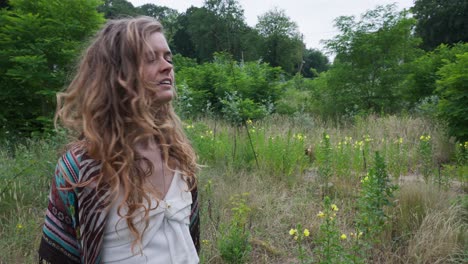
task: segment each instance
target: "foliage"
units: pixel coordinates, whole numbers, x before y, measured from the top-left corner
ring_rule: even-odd
[[[272,105],[280,96],[280,92],[278,84],[281,71],[279,68],[272,68],[267,64],[259,62],[253,62],[239,63],[233,60],[231,56],[225,53],[219,53],[215,55],[215,62],[202,64],[195,67],[183,68],[176,72],[178,81],[186,84],[192,95],[191,105],[193,117],[207,112],[204,110],[209,106],[209,111],[219,114],[223,113],[232,115],[230,120],[238,123],[245,120],[259,118],[273,111]],[[232,107],[229,111],[227,107]],[[237,115],[234,121],[234,115]]]
[[[316,216],[321,219],[321,221],[316,239],[314,241],[316,244],[316,248],[314,248],[314,252],[317,259],[316,263],[322,264],[341,263],[346,263],[346,255],[341,240],[346,240],[347,236],[341,233],[337,225],[337,221],[336,220],[339,209],[335,204],[332,204],[330,199],[327,195],[323,201],[323,209]]]
[[[432,155],[433,157],[431,139],[430,135],[421,135],[418,149],[420,157],[421,163],[421,167],[420,171],[424,178],[426,182],[428,181],[429,177],[432,173]]]
[[[264,105],[257,104],[250,99],[243,99],[236,94],[235,90],[232,94],[227,93],[225,99],[222,99],[221,102],[223,106],[222,109],[223,116],[225,120],[229,121],[234,125],[239,126],[243,124],[248,120],[255,119],[260,119],[264,117],[268,114],[268,111]]]
[[[143,5],[136,8],[136,12],[143,15],[153,17],[157,19],[163,25],[164,29],[164,33],[167,40],[170,46],[172,45],[174,41],[173,39],[174,35],[181,26],[176,22],[180,14],[174,9],[163,6],[159,6],[154,4],[149,3]]]
[[[127,16],[136,16],[138,13],[133,4],[128,1],[124,0],[105,0],[102,4],[97,7],[97,11],[103,14],[106,19],[115,19]]]
[[[422,47],[427,50],[431,50],[443,43],[451,45],[460,42],[468,42],[468,29],[466,21],[466,15],[468,12],[468,2],[463,0],[416,0],[411,10],[417,20],[416,31],[417,35],[423,39]]]
[[[432,51],[426,53],[411,62],[407,64],[408,74],[406,77],[405,84],[406,89],[403,92],[403,99],[408,102],[409,108],[420,107],[423,102],[430,100],[435,102],[429,103],[429,106],[435,110],[438,98],[438,94],[436,92],[436,82],[441,76],[437,73],[442,66],[455,61],[458,55],[468,52],[468,43],[461,43],[450,46],[443,44]],[[436,95],[436,98],[431,98]],[[430,111],[433,109],[426,109]]]
[[[328,70],[330,65],[329,64],[329,59],[320,51],[316,49],[306,49],[304,50],[303,61],[304,59],[303,64],[300,72],[304,77],[313,78],[318,77],[319,72],[320,73]]]
[[[286,130],[284,135],[270,136],[266,135],[266,127],[262,126],[258,123],[254,123],[250,120],[246,120],[246,125],[248,132],[245,130],[239,130],[237,126],[230,129],[214,128],[217,130],[212,130],[202,123],[198,122],[186,126],[186,131],[194,146],[197,150],[201,164],[220,167],[226,170],[239,170],[243,169],[252,170],[257,155],[258,166],[256,170],[264,172],[267,176],[291,185],[294,184],[295,178],[303,173],[308,166],[309,162],[307,158],[304,154],[305,142],[307,138],[301,133],[295,133]],[[253,145],[255,153],[251,150]]]
[[[313,100],[313,96],[312,92],[314,87],[312,79],[306,78],[299,74],[296,74],[293,78],[281,84],[281,90],[283,91],[279,100],[275,102],[275,112],[281,114],[291,115],[297,113],[312,112],[311,107],[311,101]]]
[[[232,208],[233,215],[229,224],[221,228],[222,235],[218,239],[218,247],[222,258],[225,262],[237,264],[244,263],[248,260],[249,254],[252,248],[249,242],[250,232],[247,227],[247,222],[251,209],[247,204],[246,199],[249,193],[243,193],[245,194],[232,196],[230,199]]]
[[[365,258],[367,257],[368,250],[372,247],[374,243],[381,243],[379,236],[381,234],[389,216],[385,212],[385,208],[392,205],[393,192],[395,191],[396,186],[392,184],[387,172],[384,158],[376,151],[374,165],[366,176],[361,181],[362,186],[361,187],[360,195],[357,201],[358,208],[358,212],[356,216],[356,230],[355,235],[363,237],[356,242],[355,255],[356,253]]]
[[[42,139],[35,138],[19,143],[13,143],[6,141],[0,142],[0,257],[0,262],[11,263],[37,263],[37,246],[40,240],[40,227],[44,220],[44,210],[47,205],[47,200],[51,176],[53,175],[57,158],[57,151],[65,143],[64,136],[56,136],[52,138]]]
[[[196,57],[199,62],[206,62],[212,60],[215,52],[228,52],[237,60],[244,59],[244,52],[247,60],[258,59],[255,51],[256,47],[252,41],[256,40],[252,38],[251,29],[244,23],[244,12],[237,0],[211,0],[205,2],[204,6],[200,8],[196,7],[191,7],[184,13],[179,16],[178,20],[180,27],[174,35],[174,50],[185,56]],[[254,57],[249,57],[252,53]]]
[[[437,82],[437,87],[436,91],[440,96],[440,100],[438,104],[438,116],[448,122],[449,135],[456,137],[460,142],[468,141],[468,104],[466,103],[468,100],[468,52],[458,55],[455,61],[447,64],[440,68],[438,72],[440,78]]]
[[[274,67],[280,66],[285,71],[290,74],[297,72],[302,62],[303,53],[303,44],[301,35],[299,33],[297,24],[291,20],[285,13],[285,11],[276,8],[269,11],[259,17],[256,28],[264,39],[263,48],[264,52],[262,55],[263,59]]]
[[[67,74],[71,69],[71,65],[80,51],[83,42],[103,21],[103,17],[95,10],[100,1],[92,0],[37,1],[12,0],[10,9],[0,11],[0,84],[2,88],[0,92],[0,122],[4,125],[0,129],[22,134],[28,136],[34,131],[47,131],[51,126],[51,117],[55,108],[55,93],[62,88],[66,81]]]
[[[355,22],[354,17],[340,17],[335,20],[335,25],[341,33],[333,39],[326,42],[328,49],[336,54],[335,62],[327,74],[318,78],[325,78],[326,86],[318,87],[320,96],[316,103],[325,104],[320,114],[335,118],[344,114],[353,115],[361,111],[368,112],[382,111],[391,113],[401,109],[404,105],[399,99],[403,88],[401,75],[405,75],[404,63],[411,61],[417,54],[418,39],[412,37],[412,30],[415,20],[408,17],[407,12],[396,12],[394,5],[379,6],[365,13],[360,22]]]
[[[305,240],[309,237],[310,233],[310,231],[306,228],[302,229],[302,226],[303,225],[299,224],[295,227],[297,228],[290,229],[289,233],[297,243],[297,250],[298,248],[297,256],[301,264],[309,263],[308,262],[309,258],[306,254],[305,249],[303,243],[304,245]]]
[[[321,140],[317,149],[316,162],[318,170],[320,181],[322,185],[323,191],[326,195],[329,195],[329,187],[330,179],[332,175],[332,149],[330,141],[330,136],[324,132],[322,136],[322,140]]]

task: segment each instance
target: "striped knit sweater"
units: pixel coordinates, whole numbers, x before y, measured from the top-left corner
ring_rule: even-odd
[[[70,188],[70,184],[89,180],[99,174],[101,166],[99,162],[92,159],[80,148],[74,147],[68,151],[59,159],[51,186],[42,237],[39,249],[39,263],[73,263],[94,264],[101,263],[101,250],[106,219],[105,209],[109,203],[110,193],[104,189],[98,190],[91,188]],[[190,219],[190,232],[197,251],[199,251],[199,218],[197,189],[192,191],[192,211]]]

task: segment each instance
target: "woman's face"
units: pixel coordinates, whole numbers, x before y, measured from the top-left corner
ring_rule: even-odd
[[[155,90],[156,97],[155,102],[159,104],[163,104],[172,100],[174,96],[174,72],[172,62],[172,54],[165,38],[163,34],[159,32],[151,34],[148,40],[151,50],[146,56],[143,66],[143,72],[145,80],[151,83]]]

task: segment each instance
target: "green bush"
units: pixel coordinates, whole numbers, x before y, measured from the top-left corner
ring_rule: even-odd
[[[456,56],[456,60],[443,66],[438,72],[440,78],[437,82],[437,88],[436,92],[441,95],[438,105],[438,116],[447,121],[450,135],[455,137],[462,142],[468,141],[468,70],[468,52]]]

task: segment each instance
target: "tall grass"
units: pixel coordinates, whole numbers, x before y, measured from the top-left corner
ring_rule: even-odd
[[[408,116],[398,116],[358,118],[351,123],[337,126],[306,115],[298,115],[293,117],[271,116],[262,121],[249,123],[246,127],[233,127],[219,120],[206,119],[186,121],[185,129],[195,148],[203,167],[199,175],[202,229],[202,248],[200,256],[203,263],[233,263],[231,256],[238,254],[248,263],[297,263],[297,242],[287,232],[297,227],[310,230],[310,235],[300,240],[304,254],[314,257],[315,249],[321,246],[316,238],[320,231],[321,220],[316,214],[322,209],[325,194],[341,209],[335,220],[336,227],[349,238],[341,241],[344,251],[351,246],[351,235],[355,229],[355,218],[360,209],[356,204],[361,195],[362,181],[374,164],[374,152],[379,151],[385,161],[387,171],[393,183],[400,186],[392,199],[393,206],[384,208],[387,217],[382,230],[378,235],[380,243],[372,244],[367,261],[377,263],[461,263],[467,258],[466,241],[466,188],[459,188],[466,185],[466,161],[459,157],[466,152],[447,138],[442,127],[425,120]],[[12,145],[1,144],[0,155],[0,263],[34,263],[45,209],[49,185],[63,140],[34,140]],[[430,135],[430,158],[423,164],[420,149],[421,135]],[[249,247],[236,247],[246,252],[239,252],[227,242],[248,238]],[[328,154],[323,157],[324,135],[328,136]],[[233,204],[231,197],[244,197],[241,206]],[[422,166],[426,166],[428,175],[427,182],[422,177]],[[245,208],[242,220],[234,212],[240,208]],[[443,185],[438,181],[439,169],[445,180]],[[327,174],[326,192],[322,176],[325,170]],[[239,229],[228,229],[228,225],[237,225]]]
[[[36,250],[40,239],[41,227],[43,222],[51,178],[53,176],[59,149],[63,140],[58,137],[51,140],[28,140],[22,143],[17,143],[13,145],[8,142],[3,142],[0,152],[0,263],[33,263],[37,261]]]

